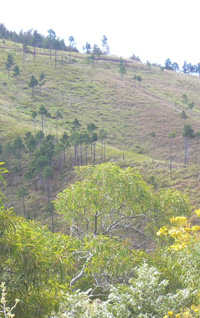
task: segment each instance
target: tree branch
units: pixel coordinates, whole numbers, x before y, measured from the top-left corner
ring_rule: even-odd
[[[76,282],[83,277],[85,268],[87,264],[93,256],[94,255],[90,253],[86,261],[79,274],[73,278],[70,282],[70,288],[75,285]]]

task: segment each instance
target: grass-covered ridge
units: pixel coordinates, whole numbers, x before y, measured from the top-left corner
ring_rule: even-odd
[[[183,168],[184,160],[184,140],[182,136],[184,124],[190,124],[195,131],[199,130],[200,114],[200,98],[198,94],[200,87],[200,81],[198,77],[165,70],[157,66],[152,66],[129,60],[124,61],[127,72],[122,78],[119,71],[120,60],[118,57],[102,56],[93,63],[87,54],[73,53],[71,60],[69,52],[57,51],[56,66],[54,51],[50,60],[50,50],[36,48],[36,56],[34,60],[33,48],[29,47],[29,53],[24,54],[21,44],[0,40],[0,107],[1,111],[0,122],[0,144],[4,145],[8,141],[12,141],[17,135],[22,136],[28,131],[34,132],[34,125],[31,111],[37,111],[42,104],[46,107],[51,116],[45,120],[44,131],[46,135],[50,133],[56,136],[58,123],[58,134],[59,138],[64,131],[70,132],[70,122],[77,118],[84,129],[90,121],[98,127],[98,131],[104,129],[108,135],[106,142],[106,154],[107,160],[118,162],[122,165],[137,166],[148,182],[157,183],[157,187],[169,187],[174,186],[181,190],[186,188],[183,180],[187,178],[187,191],[195,205],[199,205],[199,201],[196,195],[198,191],[198,165],[190,167],[196,160],[196,139],[191,140],[189,147],[189,167]],[[53,197],[68,184],[71,177],[67,165],[60,176],[56,175],[52,183]],[[26,200],[31,210],[37,210],[37,216],[43,208],[39,193],[34,193],[34,185],[29,185],[30,193]],[[20,76],[13,77],[13,66],[10,71],[10,79],[6,67],[8,53],[14,57],[14,62],[19,66]],[[29,85],[30,78],[33,74],[38,80],[42,73],[45,74],[44,85],[34,88],[34,95]],[[176,132],[176,136],[173,140],[172,157],[173,155],[172,165],[173,171],[171,180],[168,167],[170,147],[170,140],[168,136],[172,132]],[[21,201],[16,199],[17,191],[16,186],[9,196],[9,201],[17,207],[21,207]],[[37,115],[36,120],[36,128],[38,132],[41,128],[41,116]],[[59,110],[63,117],[57,124],[55,113]],[[181,119],[181,113],[184,109],[187,115],[187,119]],[[192,110],[187,109],[190,102],[194,102],[195,106]],[[183,94],[187,94],[188,104],[184,103]],[[21,177],[17,177],[16,185],[20,184]],[[155,164],[151,165],[152,155],[155,160]],[[100,151],[101,146],[98,142],[96,148]],[[140,76],[142,81],[136,80]],[[35,203],[37,208],[32,209]],[[10,193],[10,187],[6,190]]]

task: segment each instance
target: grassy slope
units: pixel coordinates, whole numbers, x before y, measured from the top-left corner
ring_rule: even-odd
[[[69,63],[69,54],[65,52],[58,52],[58,58],[57,69],[54,65],[54,56],[51,61],[48,50],[38,49],[35,61],[32,54],[26,54],[25,68],[23,70],[22,45],[7,41],[0,41],[0,142],[4,143],[8,139],[13,139],[17,134],[21,135],[28,130],[33,130],[33,124],[31,116],[31,110],[37,110],[42,103],[46,106],[53,118],[57,109],[61,111],[64,117],[59,133],[64,129],[68,129],[70,121],[77,117],[83,126],[90,122],[94,122],[100,129],[104,128],[108,133],[109,138],[107,151],[109,160],[132,165],[140,163],[139,168],[147,180],[151,175],[155,176],[159,187],[174,186],[188,192],[196,206],[200,204],[198,197],[198,166],[183,168],[184,144],[182,134],[184,123],[191,124],[194,130],[198,130],[200,119],[200,97],[198,93],[200,89],[200,78],[167,71],[161,72],[160,68],[155,66],[148,66],[130,60],[126,60],[127,73],[122,80],[119,71],[119,59],[115,57],[104,57],[97,61],[94,67],[87,59],[87,55],[79,54],[72,54],[72,64]],[[169,158],[169,143],[168,134],[175,130],[177,135],[174,141],[173,152],[175,173],[173,179],[169,178],[169,173],[167,165]],[[8,52],[13,54],[15,62],[20,68],[21,74],[17,79],[12,76],[9,80],[5,65]],[[32,74],[38,78],[43,71],[46,76],[46,82],[41,91],[37,88],[34,97],[28,85],[29,79]],[[187,111],[188,119],[184,120],[179,117],[183,108],[182,99],[182,94],[187,94],[189,101],[195,102],[195,107],[191,112]],[[46,122],[45,127],[46,133],[56,133],[56,121],[52,118]],[[192,140],[190,148],[190,164],[195,162],[195,142]],[[55,194],[67,184],[58,178],[54,185]],[[152,167],[151,158],[154,142],[156,163]],[[20,203],[16,202],[16,191],[11,196],[13,204],[20,207]],[[34,197],[26,199],[31,210],[33,205]],[[134,80],[134,75],[139,75],[143,78],[141,83]],[[37,197],[37,211],[42,210],[42,204]],[[37,130],[41,127],[40,118],[37,117]],[[150,136],[151,132],[156,132],[155,140]],[[141,151],[145,155],[137,155]]]

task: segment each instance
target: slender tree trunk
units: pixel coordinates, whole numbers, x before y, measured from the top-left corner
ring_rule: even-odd
[[[51,213],[52,221],[52,231],[54,234],[55,229],[54,224],[54,214],[53,209]]]
[[[196,138],[196,164],[198,164],[198,138]]]
[[[47,186],[48,200],[48,204],[50,200],[50,185],[49,178],[47,178]]]
[[[185,153],[184,162],[186,166],[188,163],[188,137],[186,137],[184,138],[185,146]]]
[[[85,146],[85,155],[86,165],[86,167],[88,163],[87,150],[87,146]]]
[[[172,149],[173,141],[171,137],[170,142],[170,160],[169,164],[170,174],[171,176],[172,164]]]
[[[94,164],[95,166],[96,158],[96,143],[94,141],[94,147],[93,145],[94,149]]]
[[[34,61],[36,57],[36,47],[34,45]]]
[[[23,202],[23,206],[24,218],[26,213],[25,208],[25,202],[24,195],[22,196]]]

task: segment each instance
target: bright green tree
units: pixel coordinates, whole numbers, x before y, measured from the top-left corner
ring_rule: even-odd
[[[188,204],[185,198],[175,191],[162,192],[156,195],[151,188],[142,179],[132,168],[123,169],[111,163],[106,163],[94,167],[90,166],[82,167],[78,169],[81,181],[74,184],[59,194],[55,204],[56,210],[62,213],[70,226],[75,226],[78,234],[85,231],[96,236],[101,234],[110,236],[115,235],[122,237],[126,237],[133,233],[134,235],[134,246],[137,247],[152,239],[149,230],[153,234],[158,225],[169,219],[166,217],[174,213],[181,214],[184,208],[185,213],[189,213],[188,208]],[[151,222],[153,222],[153,226],[149,227]]]

